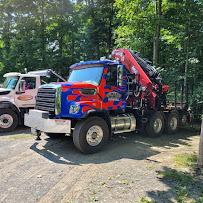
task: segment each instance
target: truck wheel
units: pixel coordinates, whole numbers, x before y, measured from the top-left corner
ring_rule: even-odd
[[[167,119],[166,132],[170,134],[177,132],[180,125],[180,119],[179,115],[177,111],[172,111],[168,114]]]
[[[0,112],[0,132],[8,132],[13,130],[17,127],[18,123],[18,118],[17,114],[10,109],[1,109]]]
[[[146,126],[145,130],[147,135],[151,137],[157,137],[161,136],[163,132],[165,127],[165,123],[164,116],[162,112],[156,112],[152,114],[149,118],[149,120]]]
[[[107,124],[102,118],[98,117],[90,117],[92,118],[88,118],[77,123],[73,132],[73,142],[77,149],[84,153],[93,153],[98,151],[102,148],[109,138],[109,129]]]
[[[181,116],[180,121],[180,125],[183,127],[187,125],[187,119],[188,121],[187,116],[187,114],[185,113],[184,112]]]

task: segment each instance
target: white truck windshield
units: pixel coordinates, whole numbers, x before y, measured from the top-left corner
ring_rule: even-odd
[[[17,83],[19,79],[19,77],[17,76],[13,77],[7,77],[4,82],[3,84],[3,88],[9,89],[10,90],[15,89]]]
[[[68,82],[73,82],[71,83],[78,82],[82,82],[89,83],[95,85],[99,85],[102,75],[103,71],[103,67],[87,67],[80,69],[76,69],[72,70],[72,71],[68,79]]]

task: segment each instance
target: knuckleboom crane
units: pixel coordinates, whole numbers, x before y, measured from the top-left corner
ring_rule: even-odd
[[[165,95],[168,91],[170,86],[162,84],[162,80],[154,67],[152,66],[146,61],[140,57],[138,53],[135,53],[135,54],[131,51],[127,49],[117,49],[113,51],[111,57],[119,61],[123,64],[124,64],[126,68],[133,76],[134,81],[137,85],[141,87],[139,91],[142,91],[140,95],[140,99],[145,99],[147,106],[148,109],[158,110],[162,107],[166,107],[166,99]]]

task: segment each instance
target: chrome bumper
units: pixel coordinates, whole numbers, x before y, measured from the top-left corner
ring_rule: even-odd
[[[39,131],[47,133],[63,133],[70,134],[71,132],[71,122],[70,120],[60,119],[50,119],[49,117],[49,113],[45,111],[37,110],[30,110],[28,114],[25,114],[25,117],[24,124],[32,129],[31,131],[34,132]]]

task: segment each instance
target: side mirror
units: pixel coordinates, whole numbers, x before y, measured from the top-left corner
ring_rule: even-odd
[[[25,91],[25,80],[21,80],[19,84],[19,91],[20,93],[24,93]]]
[[[118,86],[122,86],[123,82],[124,67],[124,65],[118,65],[117,68],[117,84]]]

